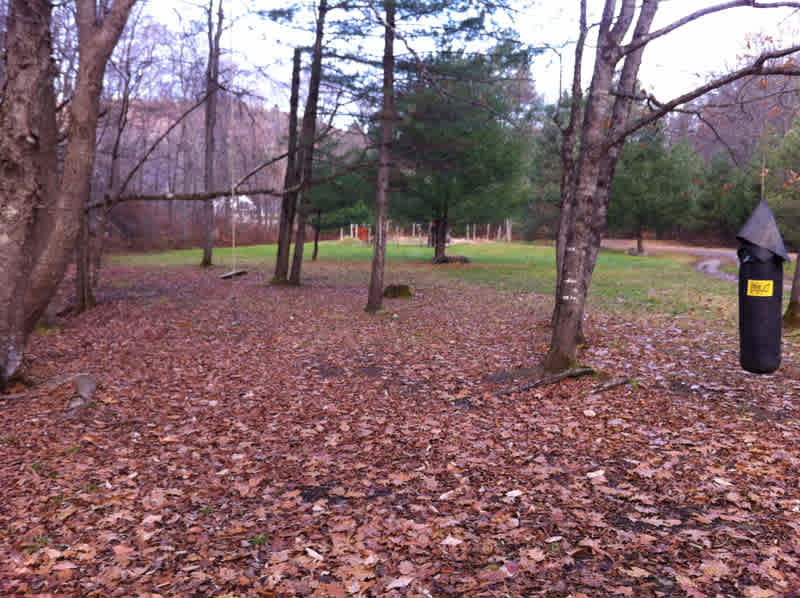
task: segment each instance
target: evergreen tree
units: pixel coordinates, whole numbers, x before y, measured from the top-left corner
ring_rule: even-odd
[[[427,220],[432,222],[436,261],[445,261],[446,236],[451,226],[475,222],[497,221],[511,215],[522,203],[524,154],[522,138],[508,122],[510,104],[499,81],[509,65],[509,56],[500,47],[495,55],[467,55],[463,53],[443,53],[427,61],[426,70],[436,76],[436,85],[424,79],[410,79],[398,98],[398,122],[394,145],[395,160],[399,167],[402,195],[392,205],[393,216],[412,221]]]
[[[664,134],[656,125],[641,130],[627,141],[621,153],[613,183],[608,218],[610,230],[623,230],[633,233],[637,240],[637,252],[643,252],[643,240],[645,231],[654,231],[659,237],[669,230],[687,225],[694,188],[693,180],[696,176],[696,156],[691,148],[683,142],[671,147],[667,147]]]
[[[718,153],[713,156],[711,161],[700,178],[700,187],[696,203],[693,208],[693,229],[713,234],[723,239],[732,240],[755,206],[760,197],[758,175],[759,167],[753,164],[740,168],[735,167],[728,156],[722,153]]]
[[[775,147],[765,152],[765,163],[768,169],[765,190],[787,245],[794,250],[800,250],[800,119],[795,121],[793,128],[776,143]]]
[[[765,161],[770,167],[765,190],[772,206],[777,221],[789,249],[796,251],[800,250],[800,119],[795,121],[794,126],[771,151],[765,154]],[[796,261],[788,305],[783,319],[785,327],[800,328],[800,258]]]
[[[553,237],[557,231],[560,197],[560,187],[562,171],[560,158],[561,146],[561,134],[553,118],[557,106],[547,106],[542,113],[541,127],[530,139],[530,157],[528,171],[529,182],[528,201],[525,213],[525,237],[531,240],[544,233]],[[568,98],[561,102],[568,105]]]
[[[314,248],[312,259],[317,258],[319,235],[324,231],[334,231],[351,223],[369,223],[373,216],[374,190],[375,186],[374,169],[359,167],[369,160],[365,151],[352,151],[340,156],[336,145],[331,145],[320,151],[320,159],[315,165],[315,172],[318,179],[326,182],[315,185],[312,193],[309,197],[308,210],[311,217],[311,225],[314,230]]]

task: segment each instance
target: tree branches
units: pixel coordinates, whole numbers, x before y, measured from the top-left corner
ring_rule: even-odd
[[[716,13],[733,8],[741,7],[762,8],[796,8],[800,9],[800,2],[792,1],[768,2],[759,2],[752,0],[734,0],[701,9],[687,15],[662,28],[652,32],[647,35],[640,38],[621,48],[621,56],[632,52],[644,46],[650,42],[667,34],[687,24],[710,14]]]
[[[779,59],[800,51],[800,45],[795,45],[788,48],[763,53],[754,60],[751,64],[725,75],[716,78],[711,81],[667,102],[661,103],[658,108],[632,123],[618,134],[606,142],[607,147],[621,142],[630,134],[662,117],[679,106],[687,103],[709,92],[724,86],[744,77],[755,75],[777,75],[800,76],[800,66],[785,65],[781,66],[771,66],[766,63],[770,61]]]
[[[122,202],[135,201],[204,201],[231,196],[231,188],[198,192],[152,194],[138,193],[132,193],[119,196],[110,202],[100,201],[89,204],[88,209],[100,207],[107,205],[112,206]],[[233,194],[258,195],[269,195],[280,197],[285,193],[299,191],[304,187],[320,185],[337,179],[347,174],[366,167],[374,166],[374,160],[357,162],[347,166],[328,176],[313,180],[309,183],[299,183],[289,188],[276,188],[272,187],[266,188],[242,189],[240,184],[234,185]],[[285,155],[273,160],[282,159]]]

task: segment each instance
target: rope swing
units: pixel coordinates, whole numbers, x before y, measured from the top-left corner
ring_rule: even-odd
[[[236,223],[239,206],[239,198],[236,192],[233,168],[234,112],[234,96],[231,92],[229,104],[229,119],[228,128],[229,136],[227,148],[227,156],[230,184],[229,201],[233,202],[231,217],[231,239],[232,261],[232,270],[221,275],[220,279],[232,279],[247,274],[247,270],[237,268]],[[237,286],[234,282],[231,291],[231,325],[235,326],[239,324],[238,306],[237,301],[238,297]],[[230,51],[232,56],[234,47],[233,38],[233,18],[231,18],[230,37]],[[230,89],[232,89],[233,74],[232,73]]]
[[[235,180],[233,174],[233,146],[234,112],[234,95],[231,93],[229,105],[229,121],[228,125],[229,135],[227,154],[230,183],[230,188],[229,199],[233,204],[233,210],[231,216],[231,238],[232,260],[232,270],[221,275],[220,279],[230,279],[247,274],[247,269],[237,269],[236,238],[236,217],[239,207],[239,198],[235,188]],[[230,53],[233,55],[234,45],[233,18],[231,17],[231,24],[229,34]],[[232,298],[233,324],[239,323],[236,310],[236,294],[234,291]],[[231,81],[230,89],[234,89]]]

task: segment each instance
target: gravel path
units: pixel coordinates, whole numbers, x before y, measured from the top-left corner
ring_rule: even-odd
[[[658,252],[671,252],[687,254],[697,257],[698,261],[694,264],[694,268],[699,272],[718,279],[736,282],[739,277],[735,274],[719,270],[724,263],[737,263],[736,251],[732,249],[718,248],[706,248],[659,242],[649,242],[644,246],[647,250]],[[604,247],[623,249],[635,247],[635,242],[630,240],[607,239],[602,242]]]

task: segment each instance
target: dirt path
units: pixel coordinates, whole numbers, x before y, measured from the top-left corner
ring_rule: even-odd
[[[723,264],[730,263],[736,263],[737,259],[735,250],[724,248],[714,248],[694,247],[685,245],[663,242],[647,242],[646,249],[656,252],[670,252],[681,253],[696,256],[698,260],[693,267],[699,272],[718,279],[735,282],[738,277],[734,274],[725,272],[720,269]],[[604,247],[623,249],[635,247],[635,242],[630,240],[616,239],[607,239],[602,242]]]
[[[738,281],[738,275],[720,270],[722,264],[731,263],[737,263],[736,252],[732,249],[695,247],[677,244],[661,242],[647,242],[646,249],[655,252],[669,252],[682,253],[696,256],[699,260],[694,263],[694,268],[701,273],[717,279],[730,281],[734,283]],[[602,243],[605,248],[623,249],[635,247],[635,241],[620,239],[605,239]],[[791,278],[783,284],[785,290],[791,290]],[[798,260],[798,254],[789,254],[793,260]]]

